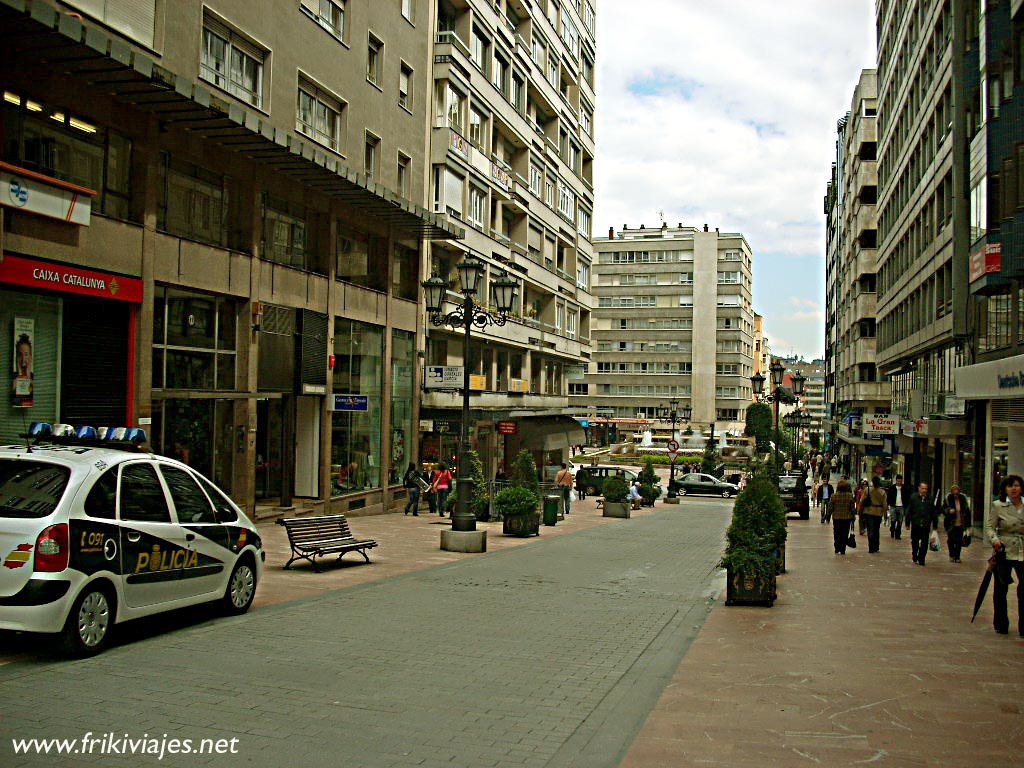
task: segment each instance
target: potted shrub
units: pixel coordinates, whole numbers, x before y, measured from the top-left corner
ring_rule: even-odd
[[[776,596],[776,578],[782,560],[787,532],[785,509],[775,484],[767,472],[758,472],[736,498],[731,522],[726,534],[727,544],[720,566],[727,569],[727,605],[746,604],[763,604],[771,606]]]
[[[524,537],[532,535],[539,535],[540,515],[538,511],[539,496],[525,487],[512,485],[503,489],[496,494],[494,500],[494,507],[497,513],[503,518],[503,534]]]
[[[603,487],[604,502],[603,507],[603,516],[609,517],[630,518],[631,505],[628,500],[629,486],[623,475],[613,475],[605,480]]]
[[[484,473],[483,465],[478,451],[469,451],[468,456],[471,476],[474,482],[473,487],[473,494],[471,500],[471,508],[478,521],[484,522],[489,520],[490,501],[487,482]]]
[[[646,457],[644,469],[638,475],[638,479],[640,483],[639,491],[642,498],[642,504],[645,506],[654,506],[655,500],[660,496],[662,491],[659,483],[659,479],[653,468],[653,459],[650,457]]]

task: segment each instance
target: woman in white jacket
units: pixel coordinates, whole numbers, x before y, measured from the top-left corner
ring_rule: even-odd
[[[986,524],[986,532],[997,554],[1002,552],[1005,558],[995,576],[993,588],[994,628],[999,634],[1007,634],[1009,627],[1007,600],[1010,573],[1016,577],[1017,585],[1018,633],[1024,638],[1024,502],[1021,497],[1024,490],[1024,480],[1019,475],[1011,474],[1004,479],[1001,486],[1001,500],[992,502]]]

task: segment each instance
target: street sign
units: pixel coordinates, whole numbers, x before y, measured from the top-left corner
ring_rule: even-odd
[[[679,450],[679,444],[675,439],[667,441],[667,447],[670,453],[670,454]]]
[[[678,451],[674,450],[669,450],[668,453],[669,459],[670,457],[670,462],[674,463],[675,460],[678,454]]]

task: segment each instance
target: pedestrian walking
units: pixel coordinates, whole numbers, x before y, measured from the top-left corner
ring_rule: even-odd
[[[444,462],[439,463],[432,479],[431,490],[436,495],[437,510],[440,517],[444,517],[447,501],[451,488],[451,484],[453,480],[453,475]]]
[[[566,463],[562,462],[560,471],[556,474],[555,481],[558,486],[562,496],[564,514],[570,514],[572,489],[574,479],[571,472],[568,469]]]
[[[950,492],[945,498],[943,507],[944,517],[944,526],[947,536],[947,544],[949,559],[953,562],[957,563],[961,562],[961,552],[963,544],[965,531],[971,527],[972,515],[968,499],[962,495],[959,485],[953,484],[950,488]]]
[[[870,489],[864,494],[861,512],[861,520],[866,523],[868,542],[868,553],[875,553],[879,552],[879,533],[883,515],[887,508],[887,500],[886,491],[882,487],[880,477],[876,475],[872,479]]]
[[[911,532],[912,559],[917,564],[924,566],[929,544],[929,534],[937,525],[937,511],[934,503],[930,496],[928,483],[921,481],[916,492],[911,495],[906,513]]]
[[[863,478],[858,484],[854,492],[855,508],[858,514],[860,514],[865,503],[866,503],[869,487],[867,479]],[[859,522],[859,535],[866,535],[866,522],[865,517],[861,514]]]
[[[407,470],[403,478],[403,486],[408,490],[408,499],[404,509],[404,514],[407,515],[412,512],[413,516],[418,516],[418,507],[421,490],[421,485],[424,481],[417,470],[415,464],[410,462]]]
[[[999,559],[993,587],[994,629],[1001,634],[1007,634],[1009,626],[1007,598],[1012,575],[1016,577],[1017,587],[1018,633],[1024,638],[1024,503],[1021,498],[1024,482],[1020,475],[1010,474],[1002,481],[1000,499],[992,502],[986,524],[986,532]]]
[[[831,514],[829,506],[829,502],[834,492],[833,487],[828,476],[823,476],[818,492],[822,502],[821,523],[825,524],[829,522]]]
[[[889,507],[890,537],[900,541],[905,512],[908,505],[912,489],[905,485],[902,475],[897,474],[894,479],[894,483],[887,489],[887,502]]]
[[[828,513],[833,523],[834,548],[836,554],[845,555],[852,524],[855,514],[854,499],[849,484],[844,478],[838,482],[835,494],[831,495],[827,503]]]

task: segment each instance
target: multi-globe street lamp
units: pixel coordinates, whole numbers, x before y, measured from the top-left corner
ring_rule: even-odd
[[[792,443],[791,458],[795,463],[796,457],[797,449],[802,431],[809,427],[812,423],[813,419],[805,410],[798,410],[785,415],[783,419],[784,424],[792,430],[793,434]]]
[[[802,395],[806,377],[799,371],[792,376],[792,393],[782,386],[786,370],[785,366],[776,358],[769,367],[772,387],[772,391],[767,395],[763,394],[766,378],[760,373],[755,373],[750,379],[754,397],[763,402],[769,402],[773,404],[774,415],[773,419],[774,431],[774,470],[777,475],[779,468],[779,405],[781,401],[794,402],[794,396],[798,397]]]
[[[678,421],[688,421],[690,417],[691,409],[685,406],[679,408],[679,402],[678,398],[670,398],[668,404],[659,408],[658,415],[661,420],[669,420],[671,423],[671,434],[670,443],[674,443],[678,446],[675,426]],[[670,462],[670,471],[669,486],[667,496],[669,498],[677,498],[676,488],[674,482],[675,458],[673,457]],[[671,444],[668,448],[672,449]]]
[[[476,531],[476,517],[472,510],[474,483],[468,456],[471,450],[469,438],[470,342],[472,328],[484,329],[489,325],[504,326],[514,303],[519,283],[503,270],[497,279],[491,281],[497,314],[489,312],[477,304],[474,297],[482,286],[485,264],[478,258],[468,254],[456,266],[461,283],[462,303],[446,315],[442,313],[448,290],[448,281],[435,274],[421,283],[425,291],[426,310],[433,325],[440,327],[446,325],[454,330],[463,329],[463,384],[462,413],[455,509],[451,517],[453,531]]]

